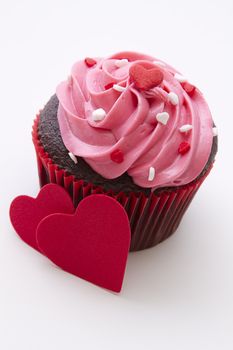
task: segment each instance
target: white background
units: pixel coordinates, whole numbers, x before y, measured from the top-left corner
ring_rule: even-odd
[[[233,248],[232,199],[233,97],[232,71],[233,53],[233,0],[157,1],[129,1],[125,0],[105,1],[9,1],[0,0],[0,153],[0,348],[4,350],[58,349],[135,349],[224,350],[233,348]],[[8,211],[11,200],[19,194],[37,195],[38,185],[35,156],[30,134],[33,117],[54,92],[58,82],[67,77],[71,65],[77,60],[89,56],[106,56],[122,50],[133,50],[153,55],[170,63],[196,84],[204,92],[219,130],[219,151],[215,167],[193,202],[176,234],[161,245],[146,251],[130,254],[122,292],[118,296],[57,269],[49,261],[22,242],[15,233],[9,222]]]

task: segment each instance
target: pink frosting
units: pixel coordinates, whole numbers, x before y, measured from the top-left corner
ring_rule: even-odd
[[[126,171],[137,185],[154,189],[160,187],[187,184],[196,178],[201,172],[208,160],[211,150],[213,139],[212,129],[213,123],[210,111],[200,91],[196,88],[193,94],[189,95],[174,75],[178,71],[163,62],[159,66],[156,59],[142,54],[127,52],[122,52],[107,58],[97,58],[95,66],[89,67],[83,60],[76,63],[72,68],[70,79],[59,84],[56,91],[59,100],[58,119],[63,141],[69,152],[81,157],[97,172],[107,179],[117,178]],[[135,88],[129,77],[129,69],[134,64],[148,65],[148,61],[151,67],[160,67],[164,76],[162,84],[148,91],[144,91]],[[99,108],[105,109],[106,117],[100,121],[93,121],[92,112]],[[156,114],[167,111],[169,118],[166,125],[156,121]],[[119,163],[113,161],[110,154],[119,149],[123,154],[123,161]],[[185,141],[190,144],[190,150],[184,155],[178,153],[179,145]],[[106,90],[106,86],[112,83],[127,87],[122,93],[112,88]],[[177,105],[173,105],[169,100],[168,92],[174,92],[178,97],[179,101]],[[178,129],[185,124],[192,124],[192,130],[183,133]],[[119,68],[116,62],[120,59],[128,59],[128,63]],[[152,166],[156,172],[154,178],[149,180],[149,170]]]

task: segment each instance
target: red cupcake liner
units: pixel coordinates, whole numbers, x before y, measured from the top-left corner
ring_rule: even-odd
[[[60,169],[58,165],[54,163],[42,146],[39,139],[38,132],[39,114],[33,124],[32,137],[36,152],[39,178],[41,187],[49,183],[55,183],[65,188],[72,197],[74,205],[77,206],[80,201],[87,196],[92,194],[101,193],[108,195],[116,199],[123,206],[127,213],[129,218],[131,229],[131,245],[130,250],[135,251],[145,249],[154,246],[168,238],[177,228],[184,214],[200,186],[211,170],[212,166],[210,166],[207,172],[200,178],[187,185],[170,190],[165,190],[157,194],[151,193],[148,197],[143,193],[126,193],[122,192],[116,193],[112,191],[105,191],[102,187],[93,185],[82,180],[75,179],[73,175],[68,174],[64,169]]]

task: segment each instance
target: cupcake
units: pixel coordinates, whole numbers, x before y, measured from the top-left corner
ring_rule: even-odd
[[[208,106],[201,91],[171,66],[155,58],[142,54],[130,52],[122,52],[106,58],[86,58],[75,63],[67,80],[60,83],[57,87],[56,92],[37,116],[33,128],[33,139],[37,157],[40,186],[50,183],[56,183],[66,188],[73,200],[75,207],[85,197],[94,193],[103,193],[113,197],[124,207],[129,217],[131,228],[131,251],[139,250],[154,246],[169,237],[177,228],[192,199],[211,169],[217,152],[217,144],[216,129]]]

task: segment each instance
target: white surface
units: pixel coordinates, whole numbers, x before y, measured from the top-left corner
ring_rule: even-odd
[[[4,1],[0,0],[0,37],[1,47],[0,81],[1,117],[0,228],[0,348],[4,350],[71,349],[134,349],[225,350],[233,348],[233,291],[232,156],[233,136],[232,65],[233,1],[227,1],[125,1]],[[153,55],[173,65],[204,91],[219,130],[219,152],[214,170],[196,197],[176,234],[158,247],[138,253],[130,254],[122,294],[115,295],[59,270],[46,259],[19,240],[9,222],[8,210],[11,199],[20,194],[36,195],[38,188],[35,155],[30,136],[33,117],[54,92],[57,83],[68,76],[72,62],[87,56],[105,56],[124,49],[139,51]]]

